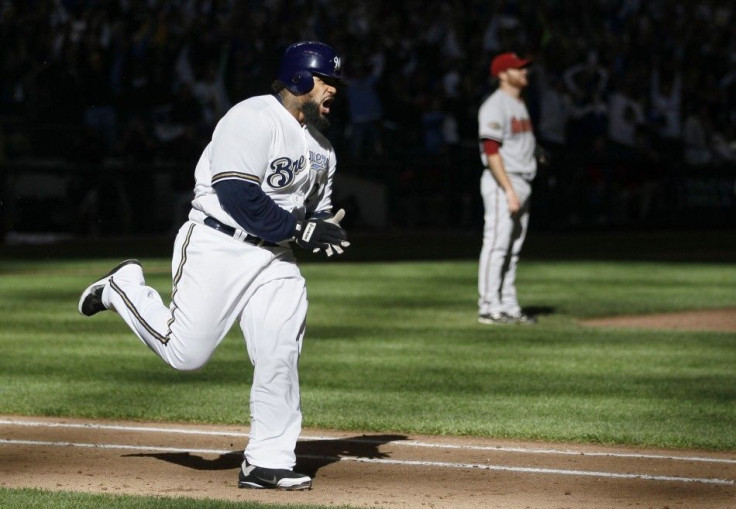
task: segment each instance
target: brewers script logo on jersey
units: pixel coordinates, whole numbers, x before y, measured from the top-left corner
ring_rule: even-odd
[[[311,169],[312,170],[318,173],[321,172],[326,171],[328,167],[329,160],[328,156],[322,153],[315,152],[310,150],[309,153],[309,157]]]
[[[293,181],[295,176],[306,167],[306,158],[302,155],[298,160],[294,161],[287,157],[281,157],[274,160],[270,165],[272,173],[267,179],[268,185],[276,189],[286,187]]]

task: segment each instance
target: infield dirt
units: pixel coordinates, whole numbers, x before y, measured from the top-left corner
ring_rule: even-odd
[[[733,508],[736,495],[736,453],[593,446],[575,444],[520,442],[472,438],[349,433],[310,429],[304,430],[297,448],[297,470],[313,475],[313,490],[301,492],[242,490],[235,485],[247,428],[184,424],[98,421],[31,417],[0,416],[0,485],[7,487],[36,487],[51,490],[253,501],[262,503],[340,505],[394,508],[627,508]]]
[[[589,326],[616,327],[655,329],[690,330],[701,330],[731,332],[736,332],[736,308],[725,308],[727,309],[683,311],[683,312],[628,316],[623,315],[612,317],[592,319],[581,321],[581,324]]]

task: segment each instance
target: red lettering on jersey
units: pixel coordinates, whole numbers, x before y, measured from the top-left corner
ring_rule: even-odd
[[[515,117],[511,117],[511,128],[512,134],[517,134],[532,131],[532,125],[530,119],[526,118],[522,119],[518,119]]]

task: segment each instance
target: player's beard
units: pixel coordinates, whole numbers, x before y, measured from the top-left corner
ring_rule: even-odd
[[[304,103],[302,110],[305,117],[306,123],[313,126],[320,131],[323,131],[330,126],[330,122],[328,118],[320,113],[320,104],[314,101],[308,101]]]

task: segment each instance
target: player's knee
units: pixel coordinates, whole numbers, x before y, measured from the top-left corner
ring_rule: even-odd
[[[171,367],[172,367],[178,371],[195,371],[201,369],[207,362],[210,358],[203,359],[201,358],[189,357],[187,358],[178,360],[174,362],[170,363]]]
[[[166,360],[170,366],[178,371],[194,371],[199,369],[206,365],[212,354],[212,349],[205,347],[210,343],[206,342],[191,342],[185,343],[180,340],[176,343],[169,342]],[[194,348],[190,345],[196,345]]]

